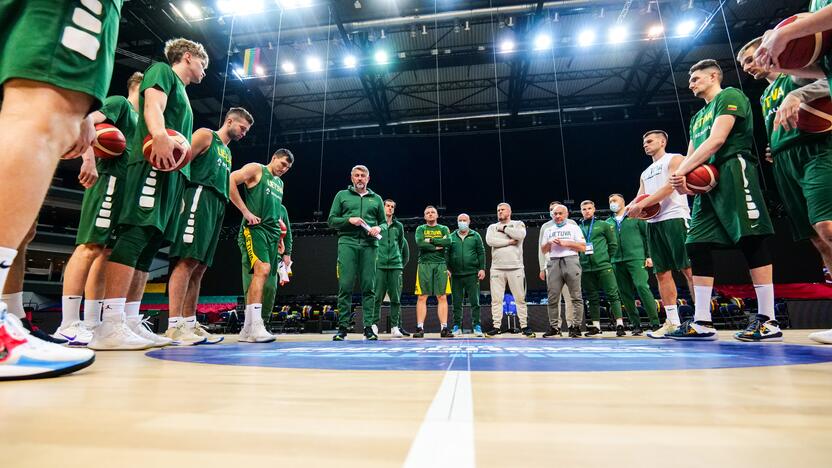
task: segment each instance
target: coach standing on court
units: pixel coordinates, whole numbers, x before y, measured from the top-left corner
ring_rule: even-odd
[[[339,284],[338,298],[339,324],[338,332],[333,336],[333,341],[342,341],[346,339],[348,327],[350,323],[352,295],[356,275],[359,279],[362,290],[362,309],[365,315],[371,314],[375,306],[375,280],[378,238],[385,217],[382,198],[367,188],[370,178],[369,168],[358,164],[351,171],[352,185],[336,194],[328,218],[329,227],[335,229],[338,235],[337,268],[336,272]],[[378,340],[377,335],[373,331],[370,323],[364,323],[364,337],[368,340]]]
[[[448,268],[451,273],[451,281],[453,308],[453,328],[452,333],[456,336],[462,335],[463,321],[463,304],[464,296],[467,292],[470,305],[473,331],[475,336],[482,337],[482,332],[480,322],[480,287],[479,282],[484,279],[486,261],[483,242],[479,233],[470,229],[470,216],[463,213],[457,217],[458,227],[450,236],[451,242],[449,248]]]

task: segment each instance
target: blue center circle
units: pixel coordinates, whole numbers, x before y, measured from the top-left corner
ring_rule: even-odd
[[[473,340],[449,340],[351,341],[337,343],[328,341],[286,342],[279,341],[267,344],[236,344],[210,346],[172,347],[151,351],[146,354],[153,358],[183,362],[224,365],[306,369],[351,370],[466,371],[572,372],[713,369],[823,363],[832,361],[832,347],[728,342],[676,342],[668,340],[615,340],[593,339],[571,340],[521,340],[517,339]]]

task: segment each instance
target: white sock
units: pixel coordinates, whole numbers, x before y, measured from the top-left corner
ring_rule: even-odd
[[[262,303],[258,303],[256,304],[250,304],[246,305],[244,325],[246,325],[262,320]]]
[[[5,286],[5,282],[11,267],[15,258],[17,254],[17,250],[12,249],[4,247],[0,247],[0,291],[2,291]]]
[[[593,321],[593,327],[594,327],[600,330],[601,327],[600,322],[601,321]]]
[[[179,324],[184,322],[184,319],[181,317],[169,317],[168,324],[169,322],[168,328],[174,328],[178,326],[179,326]]]
[[[23,306],[23,292],[7,294],[3,294],[0,298],[5,304],[6,302],[8,312],[12,314],[21,319],[25,317],[25,310]]]
[[[424,324],[420,322],[420,323],[417,324],[417,328],[423,329],[424,328]]]
[[[185,320],[186,327],[191,330],[194,330],[196,327],[196,317],[194,314],[193,316],[185,317],[184,322]]]
[[[447,328],[447,323],[441,323],[441,329],[443,329]]]
[[[695,308],[694,321],[704,321],[708,322],[712,321],[711,310],[711,300],[712,286],[694,286],[695,302]]]
[[[623,326],[623,318],[618,318],[617,317],[616,322],[617,327],[618,325]]]
[[[678,311],[678,305],[666,305],[665,308],[667,318],[672,324],[677,326],[680,325],[680,319]]]
[[[60,328],[67,327],[80,320],[80,308],[82,300],[82,296],[72,295],[64,295],[62,298],[62,318]]]
[[[101,311],[103,303],[103,300],[99,299],[84,299],[84,322],[87,327],[90,328],[97,326],[101,321]]]
[[[104,299],[102,311],[102,322],[119,322],[123,323],[125,319],[125,312],[126,298],[114,298],[110,299]]]
[[[774,291],[773,284],[755,284],[754,286],[757,298],[758,306],[758,314],[766,316],[771,320],[775,320],[774,301]]]
[[[141,320],[140,308],[141,302],[139,301],[135,301],[133,302],[127,302],[125,306],[125,316],[127,320]]]

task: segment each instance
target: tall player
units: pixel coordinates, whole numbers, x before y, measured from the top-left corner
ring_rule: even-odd
[[[722,71],[716,60],[703,60],[693,65],[690,70],[689,87],[696,96],[704,100],[706,104],[693,118],[690,125],[691,140],[686,157],[671,176],[670,182],[678,191],[690,193],[685,184],[685,175],[703,163],[715,164],[719,172],[719,183],[709,192],[695,197],[690,229],[686,243],[694,277],[695,305],[695,319],[683,323],[675,332],[665,335],[674,340],[714,340],[718,338],[711,319],[710,301],[714,278],[714,250],[737,249],[742,252],[749,267],[758,302],[758,314],[745,330],[736,335],[736,339],[754,341],[782,341],[782,333],[774,316],[774,299],[771,255],[766,242],[773,230],[760,187],[756,156],[751,149],[753,138],[753,119],[748,98],[740,91],[732,87],[721,89]]]
[[[240,141],[253,124],[253,116],[242,107],[233,107],[227,113],[222,127],[216,131],[201,127],[193,134],[191,147],[194,157],[191,163],[191,177],[185,188],[184,198],[185,210],[179,221],[179,227],[171,252],[171,257],[178,259],[170,277],[169,287],[170,305],[170,316],[166,336],[178,344],[187,345],[203,343],[213,344],[221,342],[223,337],[214,337],[198,324],[195,317],[202,277],[212,263],[218,242],[229,194],[229,177],[232,165],[232,155],[227,145],[232,141]]]
[[[128,166],[122,210],[117,229],[117,239],[105,268],[105,292],[101,324],[96,329],[88,347],[98,350],[128,350],[147,349],[162,340],[140,336],[127,325],[138,317],[141,296],[128,298],[128,293],[142,290],[153,259],[165,240],[171,241],[176,231],[185,183],[190,175],[190,167],[186,166],[178,171],[161,171],[153,167],[175,167],[174,151],[185,149],[169,135],[165,129],[173,129],[191,140],[193,116],[185,87],[192,83],[199,83],[204,78],[209,59],[202,45],[186,39],[178,38],[165,43],[165,55],[168,63],[154,63],[146,71],[140,87],[138,128],[133,140]],[[151,159],[154,165],[143,158],[142,144],[146,135],[152,136]]]
[[[113,231],[116,225],[116,217],[122,206],[124,179],[132,148],[129,143],[133,140],[137,125],[139,100],[139,88],[143,78],[143,73],[135,72],[128,80],[128,97],[112,96],[106,98],[101,109],[92,113],[92,119],[95,124],[106,122],[114,125],[121,131],[128,143],[123,154],[114,158],[94,161],[98,176],[97,181],[84,192],[75,249],[66,266],[63,284],[62,309],[62,321],[53,336],[69,340],[71,345],[86,346],[92,338],[93,330],[99,323],[104,289],[103,267],[109,257]],[[84,296],[84,321],[80,321],[80,308]],[[88,150],[86,155],[92,157],[92,151]]]
[[[281,205],[284,193],[284,184],[282,177],[294,164],[294,155],[287,149],[282,148],[275,151],[268,165],[250,163],[231,173],[229,192],[231,202],[239,209],[243,216],[238,237],[238,243],[242,256],[242,272],[246,301],[244,324],[239,336],[239,342],[264,343],[274,341],[275,337],[266,330],[262,316],[265,284],[276,270],[282,257],[278,254],[281,232],[279,220],[281,213]],[[238,188],[239,184],[245,184],[246,198],[244,202]]]
[[[662,326],[647,333],[650,338],[662,339],[667,334],[675,331],[680,324],[677,302],[677,289],[673,276],[673,271],[679,271],[685,276],[691,296],[694,297],[693,278],[685,245],[690,214],[687,196],[676,192],[669,182],[670,175],[677,170],[683,159],[683,155],[665,152],[668,141],[667,133],[662,130],[650,130],[643,135],[643,150],[654,161],[641,174],[638,195],[651,194],[647,198],[637,203],[633,201],[628,207],[628,216],[637,218],[644,207],[659,203],[661,212],[655,217],[647,220],[649,254],[652,260],[658,284],[660,296],[664,305],[667,317],[665,322]]]
[[[17,254],[17,249],[32,226],[49,186],[57,161],[61,155],[76,156],[85,152],[94,136],[94,129],[88,113],[101,105],[110,83],[122,1],[99,2],[10,0],[0,4],[0,82],[4,96],[0,113],[0,139],[3,143],[3,156],[0,160],[0,217],[4,220],[0,233],[0,291],[4,288],[7,276]],[[0,304],[0,380],[57,376],[83,368],[93,363],[94,354],[87,350],[71,350],[41,341],[25,333],[17,317],[7,315],[5,303]]]

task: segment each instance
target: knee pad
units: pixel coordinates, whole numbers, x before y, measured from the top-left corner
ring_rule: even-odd
[[[713,255],[712,253],[715,247],[714,245],[707,243],[695,243],[691,244],[686,244],[686,250],[691,263],[691,268],[693,276],[714,277],[714,266]]]
[[[767,241],[770,236],[751,236],[742,238],[738,243],[737,246],[742,252],[750,269],[754,269],[772,264],[772,257]]]

